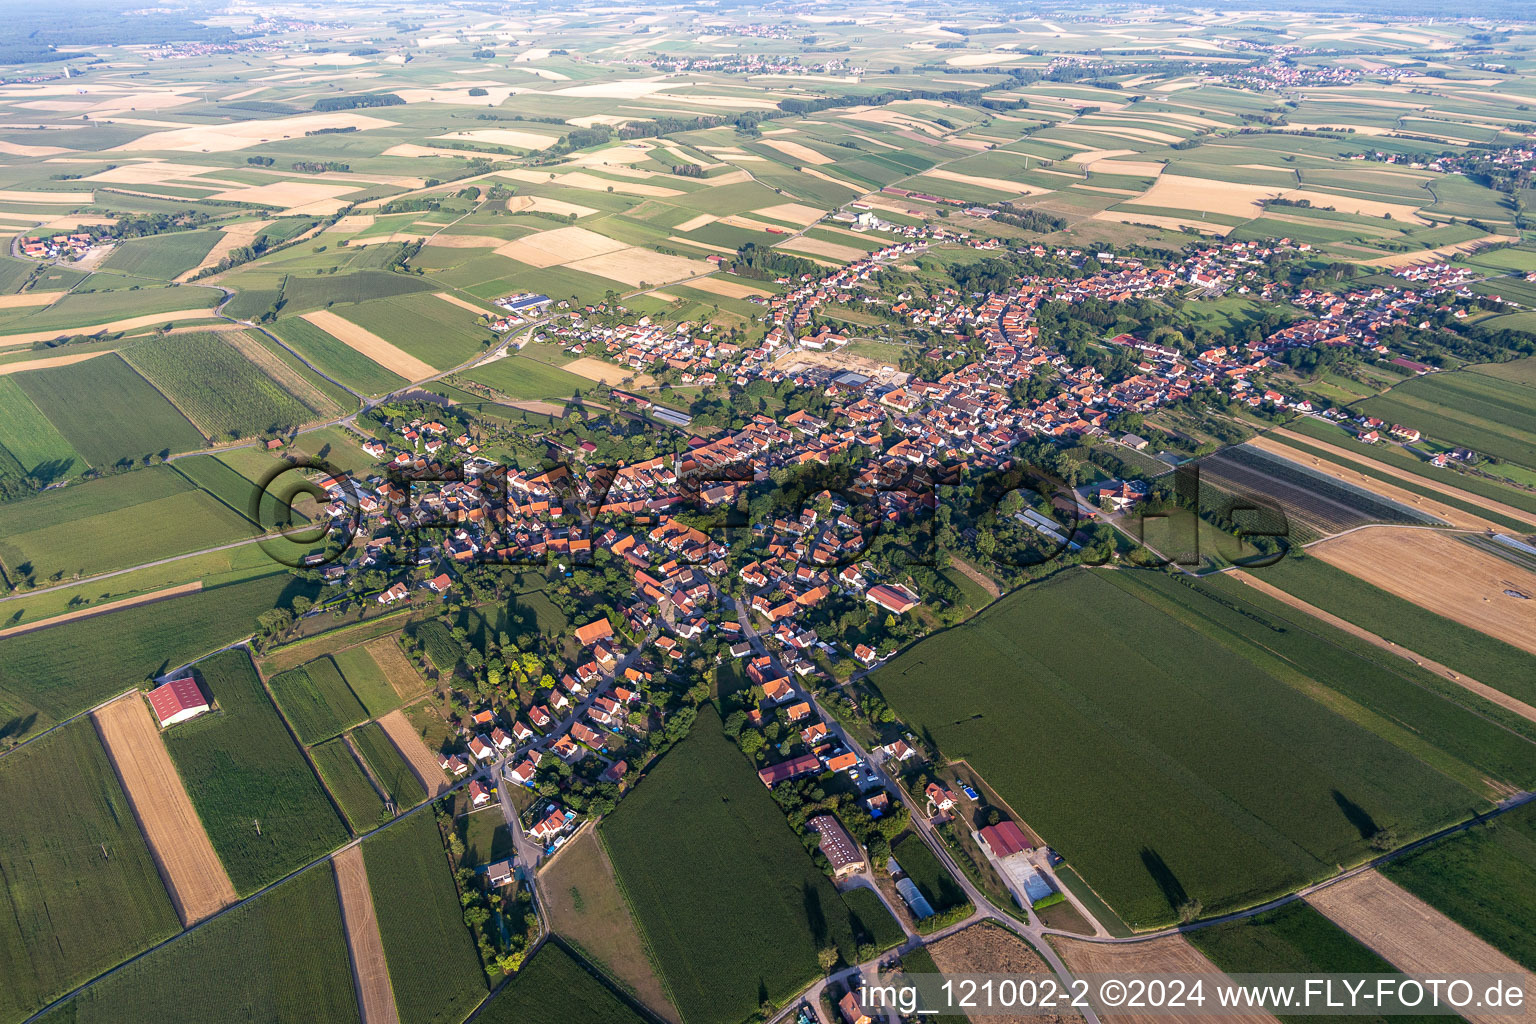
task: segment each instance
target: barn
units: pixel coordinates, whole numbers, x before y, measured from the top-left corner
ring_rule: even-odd
[[[164,728],[195,717],[210,710],[211,706],[195,679],[190,676],[169,681],[149,692],[149,700],[161,727]]]

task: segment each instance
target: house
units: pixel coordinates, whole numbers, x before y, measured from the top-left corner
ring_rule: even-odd
[[[601,640],[613,637],[612,626],[607,619],[603,618],[579,627],[575,631],[576,640],[584,647],[591,647]]]
[[[552,809],[548,815],[530,828],[528,833],[531,837],[543,841],[554,837],[563,832],[570,820],[574,819],[574,812]]]
[[[767,681],[763,686],[766,699],[773,703],[778,703],[788,699],[793,695],[793,691],[787,680],[780,678]]]
[[[477,808],[483,806],[489,802],[491,798],[489,790],[478,780],[474,780],[470,784],[468,788],[472,806]]]
[[[920,601],[919,596],[905,586],[898,584],[878,584],[868,589],[865,596],[867,600],[894,614],[902,614],[914,608]]]
[[[846,1024],[872,1024],[873,1019],[862,1008],[854,992],[850,990],[838,1003],[839,1011]]]
[[[916,756],[916,751],[904,741],[899,739],[882,747],[883,752],[895,760],[904,762]]]
[[[814,754],[804,754],[767,767],[758,771],[760,779],[766,787],[771,788],[780,783],[803,775],[819,771],[821,767],[820,759]]]
[[[456,777],[464,774],[469,771],[469,766],[460,758],[456,755],[450,754],[440,755],[439,762],[443,771]]]
[[[487,865],[485,869],[489,883],[495,889],[512,883],[515,878],[513,866],[513,861],[509,858]]]
[[[190,676],[169,681],[150,691],[149,696],[150,704],[162,728],[186,721],[210,710],[211,706],[195,679]]]
[[[932,805],[941,811],[946,811],[953,807],[956,801],[955,795],[945,787],[937,783],[929,783],[925,790],[925,794]]]
[[[478,762],[485,762],[495,758],[495,749],[485,736],[476,733],[469,741],[469,750],[473,758]]]
[[[441,594],[447,592],[452,587],[452,580],[447,573],[442,573],[427,582],[427,587],[435,593]]]
[[[381,592],[377,597],[377,602],[381,604],[389,604],[409,598],[408,590],[404,582],[398,582]]]
[[[600,775],[600,781],[607,783],[617,783],[622,779],[628,768],[627,760],[618,760],[611,765]]]
[[[524,786],[530,785],[535,776],[537,768],[537,752],[535,752],[514,768],[507,772],[507,778],[516,784]]]
[[[490,740],[498,752],[503,752],[511,748],[515,745],[512,737],[503,730],[498,727],[493,729],[490,735]]]
[[[874,663],[878,658],[877,652],[873,648],[861,643],[854,648],[854,657],[862,664],[868,666]]]
[[[821,814],[808,820],[805,825],[818,836],[818,846],[833,869],[835,878],[839,879],[864,871],[868,864],[862,850],[833,815]]]
[[[812,712],[810,704],[803,701],[791,706],[787,710],[788,719],[792,722],[798,722],[810,716]]]

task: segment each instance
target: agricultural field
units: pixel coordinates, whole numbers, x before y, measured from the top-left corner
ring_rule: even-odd
[[[334,873],[328,863],[322,863],[173,941],[115,973],[96,982],[40,1019],[48,1024],[203,1024],[210,1019],[274,1022],[320,1020],[340,1024],[361,1024],[343,929]]]
[[[267,686],[278,706],[304,745],[312,745],[334,737],[367,718],[366,711],[343,679],[334,662],[327,657],[276,675],[267,681]]]
[[[1417,428],[1428,437],[1516,463],[1527,468],[1536,468],[1536,413],[1532,412],[1536,394],[1530,386],[1479,373],[1457,372],[1431,375],[1404,382],[1384,395],[1366,400],[1358,405],[1360,412]]]
[[[396,390],[407,383],[406,379],[383,368],[363,354],[332,336],[318,326],[298,316],[286,317],[268,329],[326,375],[363,394],[377,396]]]
[[[870,677],[900,716],[947,756],[966,759],[1042,838],[1063,854],[1116,912],[1134,927],[1145,928],[1199,905],[1206,914],[1252,903],[1367,856],[1384,829],[1401,841],[1455,819],[1490,794],[1482,780],[1488,775],[1518,786],[1536,770],[1536,747],[1453,706],[1436,701],[1417,709],[1420,732],[1410,735],[1388,718],[1413,690],[1401,667],[1381,665],[1308,632],[1278,633],[1241,613],[1239,601],[1153,574],[1072,572],[1012,595],[968,622],[908,650]],[[1050,757],[1020,757],[1021,735],[1052,735]],[[1468,742],[1472,731],[1498,746],[1498,751]],[[1095,630],[1092,646],[1077,641],[1086,628]],[[1240,692],[1226,685],[1234,677],[1248,681]]]
[[[366,710],[366,717],[378,717],[398,707],[404,695],[397,691],[390,676],[380,664],[374,652],[380,650],[379,644],[359,644],[336,652],[330,657],[350,689]],[[399,651],[391,638],[384,649],[386,656],[390,650]],[[421,680],[416,675],[414,687],[408,692],[415,692],[421,689]],[[400,666],[391,660],[391,666],[399,679]],[[403,667],[415,677],[415,672],[407,662]]]
[[[0,639],[0,738],[12,743],[79,712],[143,680],[164,674],[254,631],[256,615],[271,608],[288,606],[296,595],[314,596],[315,588],[283,572],[205,589],[170,601],[148,604]]]
[[[378,722],[370,722],[350,733],[351,741],[398,810],[405,811],[426,799],[427,795],[411,766],[391,741],[384,728]]]
[[[718,716],[706,706],[686,740],[676,745],[599,828],[620,884],[684,1024],[735,1024],[767,1000],[780,1003],[817,975],[817,951],[831,947],[850,962],[854,953],[850,910],[827,879],[815,867],[740,751],[723,734]],[[719,928],[721,921],[752,921],[752,928]]]
[[[387,821],[392,817],[368,776],[343,737],[338,737],[310,747],[309,754],[326,788],[339,804],[352,832],[359,834]]]
[[[0,873],[6,880],[0,917],[0,973],[7,981],[0,989],[0,1021],[18,1022],[78,985],[179,930],[180,925],[123,789],[90,722],[76,721],[0,760],[0,804],[6,808],[6,841],[0,844]],[[68,766],[69,784],[60,786],[60,766]],[[72,951],[68,957],[54,954],[65,946]]]
[[[202,716],[166,732],[166,744],[212,842],[239,893],[246,894],[282,876],[345,841],[346,833],[312,768],[279,717],[245,651],[232,649],[197,664],[201,684],[218,706],[218,713]]]
[[[487,1024],[567,1024],[576,1020],[586,1024],[649,1024],[650,1018],[636,1010],[574,955],[557,942],[548,942],[486,1005],[476,1019]]]
[[[447,856],[431,811],[420,811],[369,838],[362,844],[367,873],[401,1024],[460,1024],[484,998],[488,987],[469,930],[465,925]]]
[[[91,467],[104,468],[125,464],[156,454],[195,451],[203,446],[203,436],[178,409],[115,353],[107,353],[69,365],[30,370],[13,375],[13,379],[42,415]],[[92,396],[89,402],[82,401],[82,395]]]
[[[174,233],[128,240],[117,247],[103,265],[103,269],[141,277],[169,280],[198,266],[218,242],[220,233],[212,230]]]
[[[585,393],[593,387],[593,381],[525,355],[514,355],[482,364],[463,374],[470,380],[489,387],[514,400],[537,400],[564,401],[577,392]]]
[[[83,459],[36,407],[10,376],[2,376],[0,380],[0,473],[9,472],[22,476],[30,476],[46,484],[74,476],[87,468]]]
[[[935,911],[939,914],[968,902],[964,891],[937,859],[920,837],[913,834],[894,845],[892,852],[902,869],[914,882]]]
[[[1528,804],[1463,834],[1449,837],[1391,862],[1380,869],[1386,877],[1451,918],[1528,969],[1536,969],[1536,869],[1536,810]]]
[[[148,380],[210,440],[234,440],[264,433],[277,433],[337,411],[337,407],[250,339],[239,341],[235,332],[195,332],[174,334],[135,342],[123,349],[121,355]],[[268,365],[259,366],[244,354],[237,344]],[[274,379],[273,373],[287,380]]]

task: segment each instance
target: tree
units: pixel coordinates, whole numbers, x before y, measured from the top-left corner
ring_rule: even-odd
[[[261,613],[257,617],[257,621],[264,635],[269,637],[279,635],[288,629],[293,624],[293,614],[285,608],[274,608]]]

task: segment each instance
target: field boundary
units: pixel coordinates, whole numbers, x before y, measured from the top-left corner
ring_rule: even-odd
[[[132,607],[171,599],[200,591],[202,587],[202,580],[192,582],[83,609],[16,626],[0,629],[0,638],[15,636]]]
[[[331,856],[342,915],[343,930],[363,1024],[399,1024],[399,1017],[360,844],[348,847]]]

